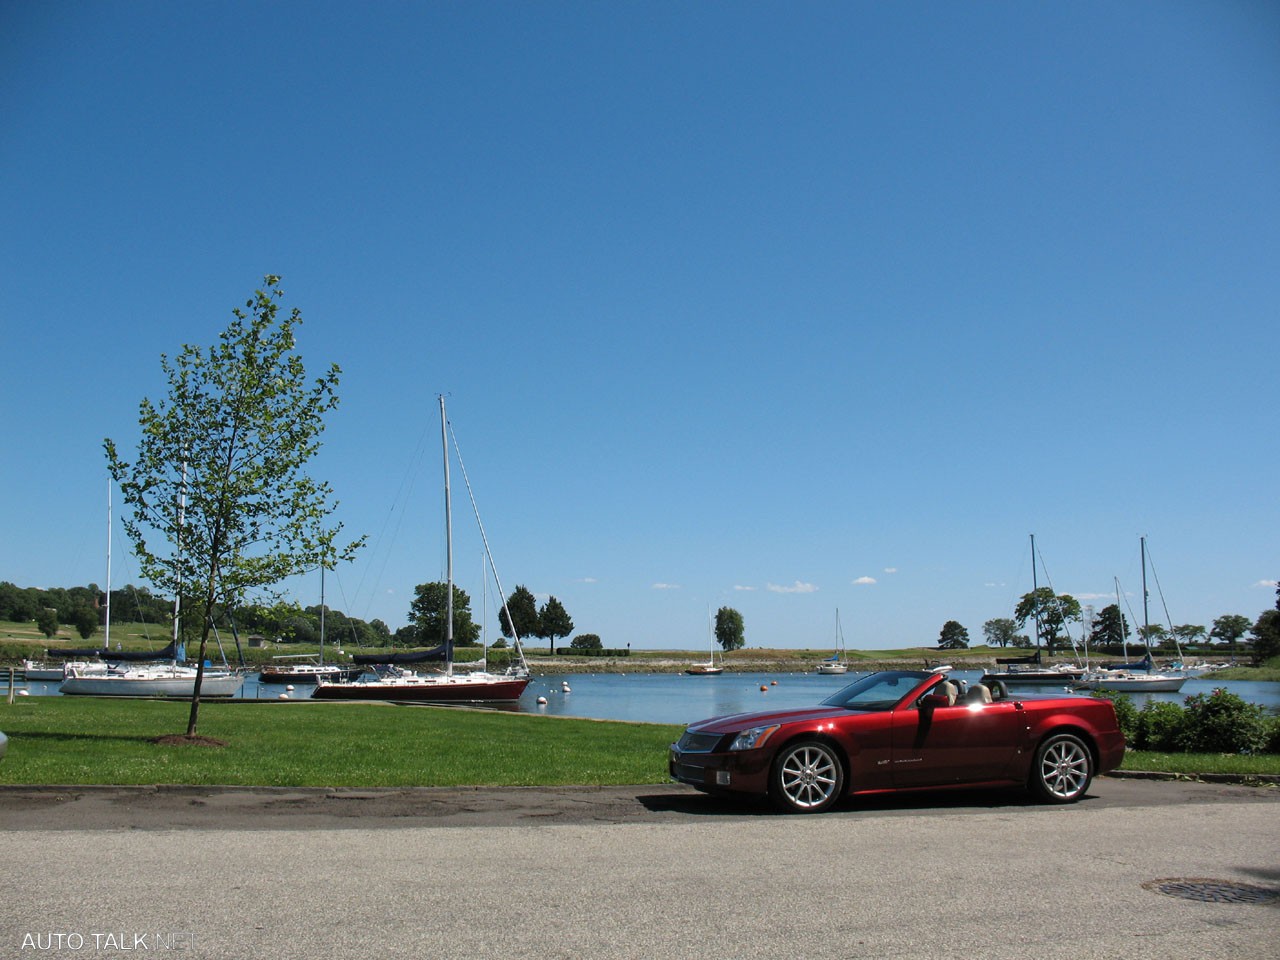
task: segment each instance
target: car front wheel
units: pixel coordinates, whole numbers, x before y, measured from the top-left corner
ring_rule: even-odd
[[[783,749],[776,758],[771,772],[770,797],[781,810],[794,813],[815,813],[825,811],[835,804],[843,793],[845,778],[843,764],[833,748],[821,742],[811,740],[794,743]]]
[[[1077,801],[1086,793],[1093,775],[1093,765],[1092,756],[1087,746],[1076,736],[1064,733],[1050,736],[1041,745],[1037,751],[1031,777],[1031,789],[1042,800],[1052,803],[1069,803]]]

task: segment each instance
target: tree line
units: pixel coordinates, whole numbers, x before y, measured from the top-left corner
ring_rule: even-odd
[[[25,623],[34,622],[47,637],[54,637],[63,624],[74,628],[82,639],[90,639],[105,626],[109,605],[111,623],[138,623],[165,624],[171,621],[172,601],[156,596],[145,586],[127,585],[110,593],[110,605],[106,593],[96,584],[63,588],[25,588],[4,580],[0,585],[0,620]]]
[[[1174,625],[1169,629],[1157,623],[1132,629],[1118,604],[1105,606],[1088,625],[1087,645],[1096,649],[1120,655],[1130,637],[1136,636],[1137,644],[1171,653],[1179,648],[1215,643],[1233,653],[1246,643],[1257,663],[1280,655],[1280,589],[1278,585],[1276,607],[1263,612],[1255,621],[1238,614],[1225,614],[1215,619],[1210,628],[1195,624]],[[983,635],[989,646],[1027,648],[1034,645],[1031,636],[1019,631],[1034,623],[1036,636],[1050,654],[1072,643],[1066,626],[1083,621],[1083,611],[1078,601],[1069,594],[1056,594],[1049,588],[1043,587],[1022,595],[1012,618],[994,618],[983,624]],[[941,628],[938,649],[960,649],[969,647],[968,630],[956,620],[949,620]]]

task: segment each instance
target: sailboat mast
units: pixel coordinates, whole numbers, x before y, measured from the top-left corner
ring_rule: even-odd
[[[109,649],[110,641],[111,609],[111,559],[112,537],[112,495],[111,482],[109,478],[108,485],[107,519],[108,523],[106,575],[105,627],[104,640],[104,649]]]
[[[1142,567],[1142,580],[1143,602],[1144,624],[1144,646],[1149,652],[1150,646],[1150,640],[1148,606],[1148,592],[1146,574],[1146,565],[1145,535],[1140,538],[1140,544]]]
[[[323,666],[324,660],[325,630],[326,629],[325,618],[325,567],[322,563],[321,570],[320,593],[320,621],[319,664]]]
[[[452,675],[453,631],[453,570],[450,477],[447,420],[443,393],[439,398],[441,421],[444,480],[446,536],[446,607],[445,630],[446,675]]]
[[[1041,621],[1039,600],[1038,596],[1037,565],[1035,542],[1035,534],[1030,534],[1033,582],[1033,604],[1036,638],[1037,656],[1041,646]]]

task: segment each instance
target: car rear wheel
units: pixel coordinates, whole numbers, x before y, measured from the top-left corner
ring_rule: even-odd
[[[801,813],[817,813],[829,809],[843,794],[845,778],[843,764],[833,748],[819,741],[808,740],[790,744],[780,752],[773,765],[770,782],[770,796],[775,805],[786,812]]]
[[[1093,775],[1093,760],[1087,745],[1076,736],[1064,733],[1050,736],[1041,745],[1037,751],[1031,777],[1031,789],[1040,799],[1052,803],[1069,803],[1077,801],[1086,793]]]

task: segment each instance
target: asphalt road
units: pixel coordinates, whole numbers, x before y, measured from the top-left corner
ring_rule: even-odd
[[[714,801],[677,786],[549,790],[273,791],[138,788],[0,789],[0,956],[276,958],[719,958],[1159,958],[1280,958],[1280,789],[1102,778],[1083,802],[1066,808],[1034,805],[1017,792],[931,794],[853,803],[822,817],[785,817],[755,806]],[[1186,899],[1185,894],[1227,897],[1230,903]]]

